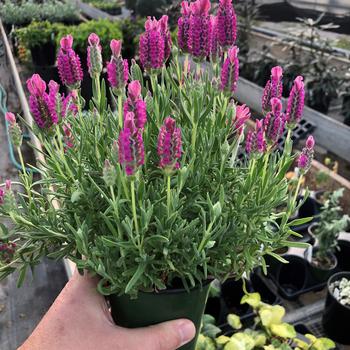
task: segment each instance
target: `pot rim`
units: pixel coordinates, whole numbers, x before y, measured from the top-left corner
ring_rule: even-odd
[[[148,295],[153,294],[157,295],[164,294],[175,294],[188,293],[205,287],[211,283],[214,279],[215,278],[209,278],[197,284],[193,287],[191,289],[190,287],[188,291],[184,288],[167,289],[163,289],[158,291],[149,291],[151,292],[143,291],[138,291],[138,293],[146,294]]]
[[[342,307],[350,311],[350,306],[341,304],[335,297],[331,291],[330,288],[330,284],[338,280],[342,277],[343,277],[347,276],[350,281],[350,272],[346,271],[340,271],[342,272],[338,272],[329,277],[328,281],[327,282],[327,290],[329,294],[336,302],[338,304]]]
[[[328,252],[327,255],[332,257],[334,262],[330,268],[324,268],[317,266],[316,267],[313,263],[314,252],[318,251],[317,250],[317,247],[313,247],[312,252],[312,256],[310,264],[313,267],[323,271],[329,271],[336,268],[338,265],[338,260],[335,254],[331,252]]]

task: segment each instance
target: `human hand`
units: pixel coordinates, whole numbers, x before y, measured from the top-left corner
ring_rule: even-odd
[[[195,334],[195,328],[192,322],[184,319],[167,322],[153,326],[135,329],[127,329],[115,325],[106,304],[105,298],[96,291],[96,287],[98,280],[87,275],[82,276],[76,271],[47,313],[32,334],[18,350],[136,350],[174,350],[191,340]]]

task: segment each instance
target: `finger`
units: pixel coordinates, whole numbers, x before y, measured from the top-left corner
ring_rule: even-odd
[[[126,344],[125,349],[139,349],[141,344],[143,350],[174,350],[189,342],[194,338],[196,330],[194,325],[191,321],[184,319],[166,322],[153,326],[135,329],[123,329],[123,332],[128,340],[128,344]]]

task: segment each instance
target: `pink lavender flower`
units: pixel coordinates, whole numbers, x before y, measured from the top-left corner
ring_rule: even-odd
[[[265,152],[266,150],[266,144],[265,135],[264,131],[263,120],[257,120],[256,122],[256,126],[255,131],[249,131],[246,137],[246,144],[245,148],[248,155],[252,153],[255,154],[260,154]]]
[[[313,137],[309,136],[306,142],[306,145],[302,150],[297,160],[298,167],[301,171],[303,175],[304,174],[311,168],[312,161],[314,157],[314,148],[315,142]]]
[[[302,116],[304,106],[305,92],[303,80],[303,76],[298,76],[294,81],[288,100],[287,109],[286,113],[288,126],[293,128],[300,120]]]
[[[14,194],[12,190],[12,184],[11,180],[7,179],[5,182],[5,189],[0,188],[0,201],[1,209],[6,212],[10,212],[12,210],[17,207],[15,198]]]
[[[110,46],[112,53],[111,59],[107,65],[107,72],[108,80],[114,92],[118,95],[122,93],[128,80],[129,74],[128,60],[122,58],[121,53],[121,41],[113,39],[110,44]]]
[[[124,167],[125,171],[128,176],[134,175],[140,166],[144,165],[144,145],[142,135],[142,131],[138,130],[136,133],[132,133],[130,129],[125,127],[120,133],[118,141],[119,153],[119,160],[120,164]]]
[[[0,190],[0,205],[3,205],[4,203],[5,196],[5,192],[1,187]]]
[[[239,49],[235,46],[228,50],[228,56],[225,60],[221,72],[221,90],[226,91],[230,93],[234,92],[236,88],[239,75],[239,66],[238,55]]]
[[[135,119],[135,126],[139,129],[143,130],[147,119],[147,111],[146,104],[141,95],[141,86],[139,81],[136,80],[129,83],[128,88],[128,97],[124,103],[124,121],[129,111],[134,113]]]
[[[89,45],[87,49],[87,64],[89,73],[92,79],[100,75],[102,71],[103,67],[102,62],[102,48],[100,44],[100,39],[97,34],[93,33],[91,33],[88,38],[88,41]]]
[[[0,262],[9,263],[13,260],[13,256],[14,256],[16,248],[16,243],[12,242],[2,242],[0,239]]]
[[[232,124],[234,127],[234,128],[239,134],[240,136],[243,132],[243,127],[247,120],[250,119],[251,115],[250,109],[244,104],[242,105],[237,105],[236,108],[236,115],[234,119],[232,120]]]
[[[164,33],[162,33],[161,26],[159,22],[155,18],[151,19],[149,16],[145,24],[145,31],[140,37],[139,51],[140,53],[140,60],[143,67],[147,70],[156,70],[162,68],[165,62],[165,46]]]
[[[215,61],[215,60],[219,55],[218,35],[217,34],[217,17],[213,16],[211,16],[210,19],[211,28],[210,51],[210,55],[211,59]]]
[[[29,102],[30,110],[37,125],[42,129],[46,129],[50,128],[53,124],[57,124],[60,118],[64,118],[65,112],[62,107],[62,103],[63,99],[59,92],[59,86],[56,82],[52,81],[49,82],[49,93],[46,92],[46,84],[41,78],[39,74],[34,74],[31,78],[27,80],[27,85],[28,89],[31,94],[29,98]]]
[[[15,147],[20,147],[22,143],[23,136],[22,135],[22,131],[18,123],[17,123],[15,115],[13,113],[7,112],[5,115],[5,119],[7,120],[8,124],[8,131],[12,141]]]
[[[235,11],[232,5],[232,0],[220,0],[220,2],[217,14],[217,19],[218,23],[217,28],[217,34],[219,43],[221,47],[226,48],[231,46],[235,44],[236,38],[236,28],[237,24]]]
[[[268,113],[265,117],[263,121],[265,130],[265,135],[268,143],[272,146],[276,145],[279,139],[283,134],[285,126],[285,116],[282,112],[282,103],[280,99],[276,98],[272,98],[271,103],[272,111]]]
[[[311,151],[312,150],[313,150],[315,145],[315,141],[312,135],[311,135],[307,138],[306,143],[306,148]]]
[[[60,44],[60,48],[57,59],[58,69],[61,81],[66,86],[71,89],[78,89],[83,78],[83,73],[79,56],[75,52],[72,47],[73,43],[73,38],[70,34],[61,39]]]
[[[176,127],[176,123],[174,119],[170,117],[167,117],[164,122],[163,126],[161,127],[158,139],[158,154],[160,158],[160,167],[164,169],[165,171],[170,172],[174,170],[179,168],[180,165],[178,161],[181,157],[182,150],[181,129]]]
[[[165,61],[170,57],[172,45],[172,41],[170,32],[168,26],[168,16],[164,15],[163,15],[159,21],[160,30],[162,34],[164,41],[164,55]]]
[[[180,50],[185,53],[189,52],[188,42],[189,40],[190,15],[191,13],[190,6],[188,2],[186,1],[182,1],[181,6],[182,7],[181,12],[182,16],[179,18],[178,23],[178,45]]]
[[[191,3],[190,7],[191,11],[189,30],[189,34],[188,43],[189,52],[197,59],[204,59],[210,55],[210,51],[211,26],[209,13],[210,7],[210,0],[197,0]]]
[[[271,99],[275,97],[281,99],[282,95],[283,85],[282,81],[283,71],[281,67],[277,66],[271,69],[271,73],[270,80],[266,83],[263,94],[262,101],[262,109],[265,114],[271,110]]]

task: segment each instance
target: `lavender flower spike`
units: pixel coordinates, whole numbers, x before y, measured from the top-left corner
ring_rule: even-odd
[[[315,142],[313,137],[309,136],[306,142],[306,146],[304,147],[297,160],[297,164],[299,169],[301,170],[302,174],[305,174],[311,167],[312,161],[314,157],[314,148]]]
[[[100,39],[97,34],[93,33],[91,33],[88,38],[88,41],[89,45],[87,49],[87,64],[89,72],[91,78],[95,78],[99,76],[101,73],[103,68],[102,61],[102,48],[100,44]]]
[[[275,146],[280,138],[283,134],[285,126],[285,116],[282,112],[282,103],[280,99],[276,98],[272,98],[271,103],[272,111],[267,114],[264,119],[264,123],[265,133],[266,139],[270,146]]]
[[[60,42],[60,48],[57,59],[58,69],[61,81],[65,85],[71,90],[78,89],[83,78],[83,73],[79,56],[75,52],[72,47],[73,43],[73,37],[70,35],[66,35],[68,36],[62,38]]]
[[[283,84],[282,83],[282,77],[283,71],[281,67],[277,66],[271,69],[271,73],[270,80],[266,83],[263,94],[262,99],[262,109],[264,113],[271,111],[271,99],[275,97],[281,99],[282,95]]]
[[[197,0],[191,3],[190,7],[191,11],[189,31],[189,36],[188,43],[189,51],[196,59],[200,60],[204,59],[210,55],[210,51],[211,26],[209,12],[211,6],[209,0]]]
[[[180,167],[178,160],[180,159],[182,151],[182,147],[181,132],[180,128],[176,128],[176,123],[174,119],[170,117],[167,117],[164,122],[163,126],[161,127],[158,139],[158,154],[160,158],[160,167],[164,169],[166,172],[170,173],[174,170]]]
[[[228,50],[228,56],[225,60],[221,72],[221,90],[232,93],[236,90],[237,83],[239,75],[239,68],[238,53],[239,49],[235,46]]]
[[[286,113],[287,123],[290,128],[294,128],[295,126],[300,120],[302,116],[304,106],[305,92],[303,80],[303,76],[298,76],[295,80],[289,95]]]
[[[237,24],[236,15],[234,9],[232,5],[232,0],[220,0],[220,2],[217,14],[217,19],[218,23],[217,28],[217,34],[219,43],[222,48],[227,48],[235,44],[236,38],[236,30]]]
[[[254,133],[253,131],[249,131],[246,137],[246,144],[245,149],[247,154],[250,155],[250,154],[257,155],[264,153],[266,150],[266,144],[265,135],[264,131],[263,120],[257,120],[256,123],[256,127]]]
[[[180,50],[185,53],[189,52],[188,42],[189,38],[190,16],[191,12],[189,3],[186,1],[182,1],[181,6],[181,12],[182,16],[179,18],[178,23],[178,45]]]
[[[12,142],[15,147],[19,147],[21,146],[23,137],[21,128],[20,127],[16,120],[16,118],[14,114],[8,111],[5,115],[5,119],[7,120],[8,124],[8,131],[11,138]]]
[[[107,74],[108,80],[115,94],[118,95],[122,93],[128,80],[129,74],[128,60],[122,58],[121,53],[121,41],[113,39],[110,44],[111,52],[112,50],[112,55],[110,60],[107,64]]]
[[[143,130],[147,120],[146,104],[141,95],[141,87],[140,82],[135,80],[129,83],[128,88],[128,97],[124,103],[124,120],[127,116],[128,112],[133,112],[135,119],[135,124],[138,129]]]
[[[160,23],[154,18],[148,17],[145,24],[145,31],[140,37],[139,49],[140,53],[140,60],[143,67],[147,70],[157,70],[162,68],[165,62],[165,41],[164,34],[162,31]]]
[[[127,175],[130,176],[134,175],[140,166],[144,165],[144,147],[141,129],[134,133],[133,134],[129,128],[124,128],[120,133],[118,141],[119,153],[119,162],[124,168]]]

